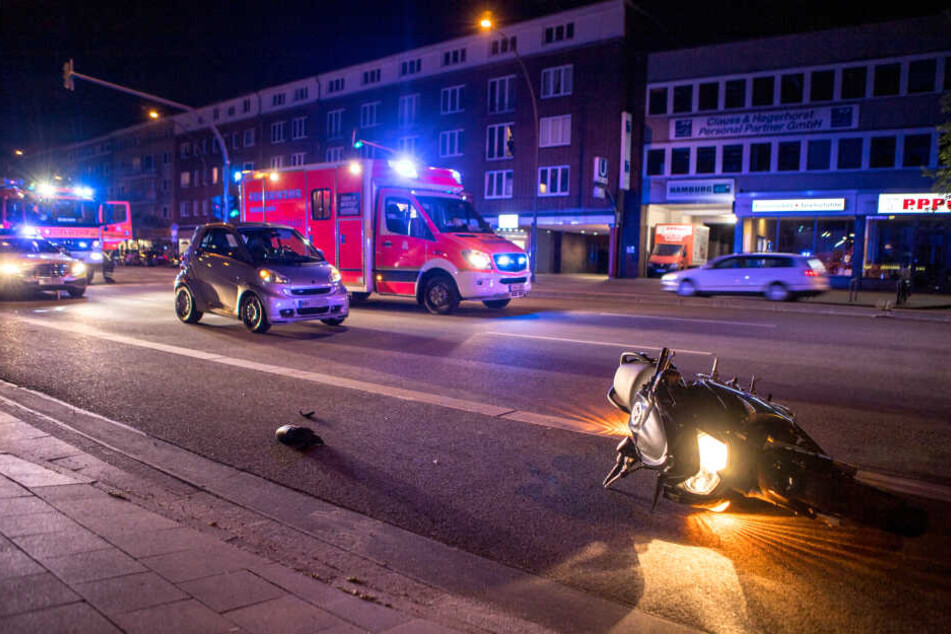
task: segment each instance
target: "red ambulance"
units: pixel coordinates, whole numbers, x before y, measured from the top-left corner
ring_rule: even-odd
[[[290,226],[298,230],[340,270],[342,281],[357,302],[373,294],[414,297],[432,313],[445,314],[452,312],[462,300],[477,300],[494,309],[505,308],[512,298],[525,296],[531,287],[527,254],[513,243],[498,236],[465,198],[458,171],[432,167],[418,167],[406,160],[363,159],[346,162],[309,165],[266,172],[245,173],[241,183],[240,219],[244,222],[266,222]]]

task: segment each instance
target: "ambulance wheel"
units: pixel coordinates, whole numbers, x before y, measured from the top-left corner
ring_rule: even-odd
[[[175,311],[178,318],[185,323],[197,323],[203,315],[202,311],[198,311],[195,306],[195,299],[190,289],[186,286],[181,286],[176,290],[175,299]]]
[[[423,303],[427,310],[434,314],[448,314],[453,312],[458,306],[460,300],[459,295],[453,280],[446,275],[437,275],[432,277],[426,282],[423,293]]]
[[[259,297],[253,293],[249,293],[242,299],[240,313],[242,321],[247,329],[252,332],[258,334],[267,332],[271,325],[268,320],[264,306]]]
[[[507,298],[508,299],[492,300],[484,300],[483,303],[487,308],[497,310],[502,309],[508,306],[511,300]]]

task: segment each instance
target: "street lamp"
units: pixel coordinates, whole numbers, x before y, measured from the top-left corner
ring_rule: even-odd
[[[532,219],[531,244],[529,256],[532,282],[534,282],[537,268],[537,242],[538,200],[539,184],[538,180],[539,162],[539,122],[537,102],[533,84],[525,64],[515,47],[511,48],[520,67],[528,88],[532,103],[534,127],[533,141],[534,147],[533,185],[534,189],[532,197],[533,207]],[[507,39],[506,35],[494,23],[490,12],[485,12],[479,23],[480,28],[486,32],[495,32]]]

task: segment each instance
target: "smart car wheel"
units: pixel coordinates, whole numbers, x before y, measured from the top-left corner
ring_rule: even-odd
[[[458,306],[460,300],[454,283],[448,276],[442,275],[438,275],[429,279],[426,284],[423,295],[423,302],[428,311],[434,314],[448,314],[454,311]]]
[[[502,309],[509,305],[511,300],[508,297],[507,299],[493,300],[484,300],[483,303],[487,308],[497,310]]]
[[[688,297],[693,296],[697,294],[696,286],[693,281],[688,279],[684,279],[679,283],[677,290],[677,295]]]
[[[267,318],[266,312],[263,304],[258,296],[252,293],[248,293],[242,300],[240,313],[242,321],[247,329],[254,333],[265,333],[270,327],[270,323]]]
[[[782,283],[774,282],[768,286],[764,296],[771,301],[787,301],[791,296],[790,292]]]
[[[342,317],[338,318],[331,318],[319,320],[324,324],[330,326],[339,326],[345,321],[346,317]]]
[[[194,297],[190,290],[187,286],[182,286],[177,289],[175,297],[175,311],[178,318],[185,323],[196,323],[202,318],[203,312],[196,310]]]

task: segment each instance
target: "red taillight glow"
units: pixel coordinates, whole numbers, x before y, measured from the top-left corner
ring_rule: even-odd
[[[819,273],[816,271],[812,269],[807,269],[804,271],[804,275],[810,277],[818,277]]]

